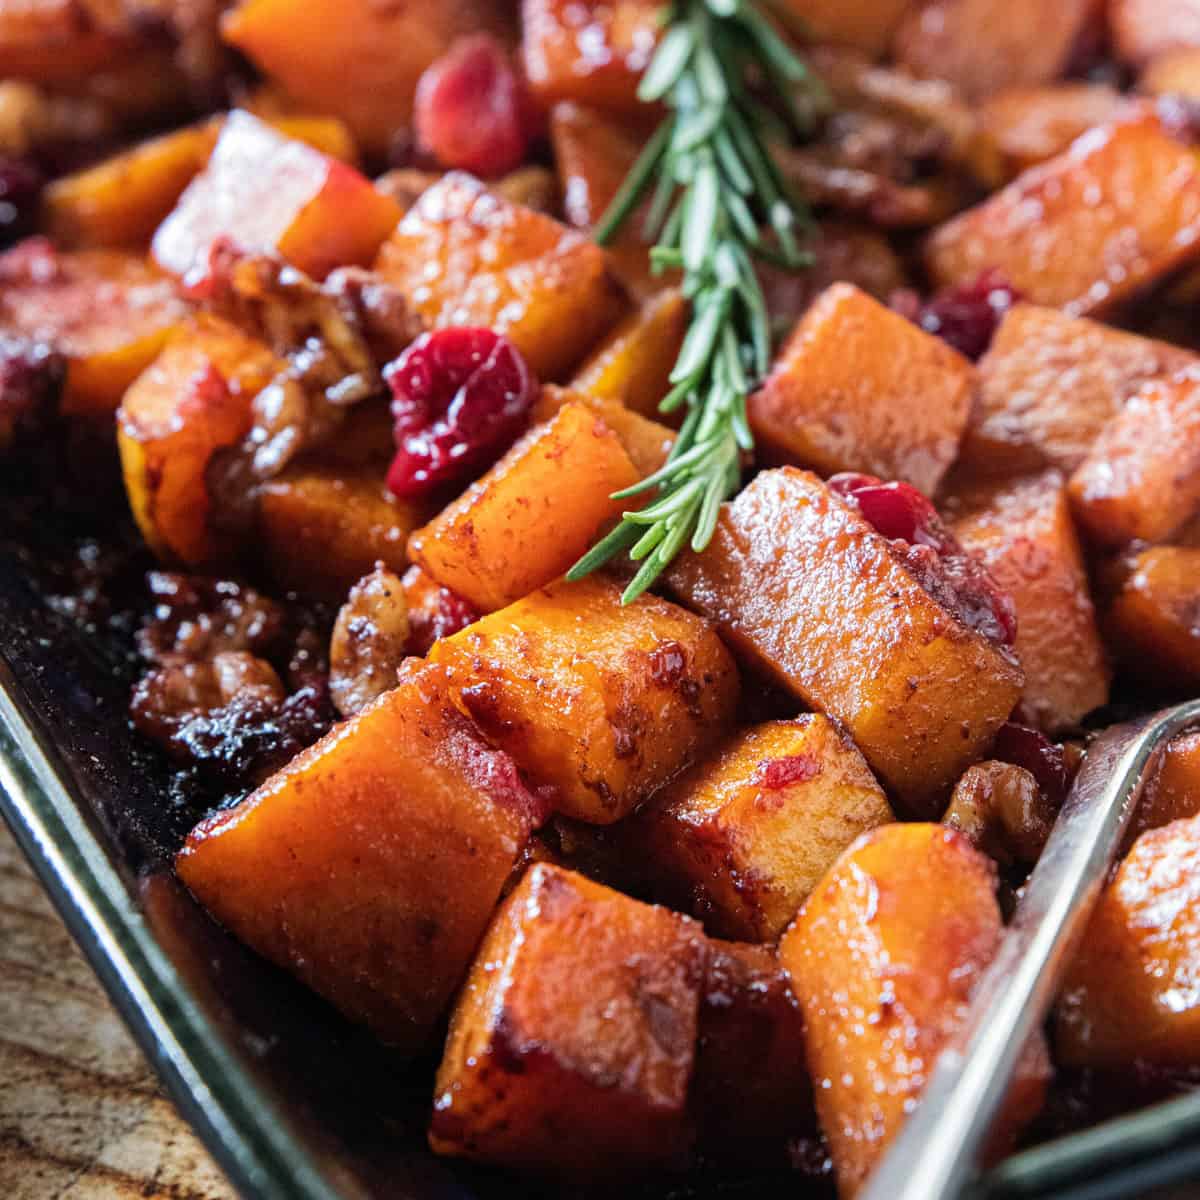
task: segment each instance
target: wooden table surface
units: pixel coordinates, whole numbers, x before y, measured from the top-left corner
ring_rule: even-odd
[[[158,1087],[151,1071],[29,869],[4,824],[0,820],[0,1191],[6,1200],[232,1200],[235,1193]]]

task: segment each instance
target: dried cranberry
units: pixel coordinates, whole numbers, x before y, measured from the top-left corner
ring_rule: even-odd
[[[1071,774],[1067,767],[1063,747],[1052,743],[1040,731],[1010,721],[1003,725],[997,735],[992,754],[996,759],[1022,767],[1035,778],[1047,799],[1061,804],[1070,786]]]
[[[443,483],[462,480],[497,458],[523,430],[538,390],[538,383],[517,349],[504,337],[483,328],[451,328],[423,335],[385,369],[384,375],[393,393],[392,409],[397,453],[388,474],[388,487],[398,496],[419,496]]]
[[[424,657],[436,641],[450,636],[478,620],[481,614],[464,598],[450,589],[436,584],[416,566],[411,566],[402,580],[409,608],[409,638],[406,650],[411,656]]]
[[[1007,311],[1023,297],[997,269],[984,271],[973,283],[946,288],[924,302],[913,292],[906,290],[893,294],[890,301],[892,307],[926,331],[941,338],[968,358],[978,359],[986,352],[1000,322]]]
[[[41,172],[35,164],[26,159],[0,156],[0,246],[7,245],[31,233],[34,228],[44,180]]]
[[[446,54],[432,64],[421,77],[416,90],[414,121],[419,150],[433,157],[443,168],[467,170],[484,177],[500,175],[517,167],[524,158],[530,138],[529,105],[524,88],[503,45],[487,33],[460,38]]]
[[[831,477],[827,486],[859,511],[877,532],[891,541],[893,548],[924,589],[968,627],[1003,646],[1013,646],[1016,636],[1016,613],[1010,597],[1001,590],[977,558],[965,550],[944,523],[931,502],[913,486],[899,481],[886,482],[866,474],[845,473]]]
[[[754,781],[760,786],[768,790],[779,790],[797,783],[810,781],[821,773],[822,767],[820,760],[812,754],[803,753],[774,759],[766,759],[759,762],[754,774]]]

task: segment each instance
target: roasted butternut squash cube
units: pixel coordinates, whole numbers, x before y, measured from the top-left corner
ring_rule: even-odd
[[[274,129],[247,112],[235,111],[227,117],[205,170],[192,181],[153,237],[153,254],[162,267],[180,277],[196,282],[207,272],[210,249],[220,239],[227,239],[245,251],[274,252],[318,280],[340,265],[368,265],[400,217],[400,208],[352,167]]]
[[[1153,95],[1171,94],[1192,99],[1200,98],[1200,17],[1198,17],[1196,45],[1166,51],[1152,59],[1139,76],[1138,87],[1140,91]]]
[[[1107,124],[1132,114],[1137,104],[1109,85],[1076,81],[1062,81],[1040,85],[1007,88],[990,96],[980,107],[979,118],[984,134],[990,138],[1005,164],[1006,174],[1010,177],[1065,152],[1076,139],[1093,127]]]
[[[659,31],[660,0],[522,0],[523,54],[524,72],[536,100],[545,107],[562,100],[576,100],[619,113],[637,113],[639,106],[636,92],[640,75],[653,55]]]
[[[817,43],[851,47],[875,58],[881,57],[887,52],[897,26],[908,10],[915,6],[916,0],[807,0],[786,0],[784,10],[800,23],[807,36]]]
[[[960,499],[960,516],[951,526],[965,548],[979,556],[993,577],[1014,603],[1017,619],[1016,652],[1026,676],[1021,705],[1025,720],[1050,733],[1074,728],[1085,715],[1108,702],[1110,676],[1091,598],[1084,558],[1070,513],[1064,478],[1057,471],[972,493]]]
[[[612,400],[645,417],[670,421],[676,418],[659,414],[659,405],[671,388],[669,377],[679,355],[690,318],[690,306],[676,289],[666,289],[654,296],[620,322],[587,358],[570,381],[570,386],[596,399]]]
[[[759,1159],[764,1152],[778,1155],[785,1139],[816,1132],[811,1085],[806,1062],[803,1019],[774,947],[710,940],[699,1011],[699,1036],[690,1103],[705,1146],[718,1156]]]
[[[948,80],[969,100],[980,100],[1008,86],[1046,83],[1064,75],[1082,34],[1101,20],[1097,0],[1062,0],[1050,6],[1039,0],[927,0],[911,6],[896,32],[893,51],[899,64],[920,76]]]
[[[346,122],[366,152],[383,157],[394,139],[410,122],[416,85],[421,73],[459,37],[485,30],[506,37],[512,30],[504,5],[488,0],[446,0],[435,5],[380,4],[373,0],[307,0],[299,7],[291,0],[242,0],[224,17],[223,37],[244,53],[303,110],[330,114]]]
[[[598,246],[547,216],[504,201],[467,174],[451,173],[423,194],[382,247],[375,267],[385,280],[401,290],[427,326],[474,325],[489,327],[511,339],[537,373],[545,378],[554,378],[575,364],[620,315],[623,303],[618,286],[609,274],[605,254]]]
[[[184,322],[190,309],[177,298],[173,284],[140,256],[112,251],[53,252],[41,239],[28,241],[0,257],[0,325],[10,334],[50,344],[67,359],[67,377],[61,406],[67,415],[111,416],[126,389],[153,360],[173,332]]]
[[[1146,783],[1134,814],[1126,841],[1128,847],[1141,834],[1152,829],[1157,829],[1176,821],[1200,816],[1200,732],[1179,735],[1169,743],[1158,766]]]
[[[555,104],[550,114],[549,131],[563,199],[564,216],[571,226],[590,234],[601,221],[638,156],[648,133],[596,108],[567,102]],[[614,271],[631,295],[643,301],[672,285],[679,279],[678,271],[655,273],[651,268],[649,246],[642,231],[650,202],[642,201],[605,246]]]
[[[920,1098],[940,1052],[963,1023],[972,990],[997,950],[1003,932],[993,864],[960,834],[936,824],[890,825],[863,835],[839,860],[814,891],[781,942],[780,956],[805,1017],[808,1056],[821,1126],[829,1142],[841,1196],[853,1197]],[[1022,1057],[996,1132],[996,1142],[1009,1141],[1040,1108],[1050,1067],[1040,1032]]]
[[[729,654],[707,621],[661,599],[646,597],[629,606],[621,606],[619,585],[593,577],[574,583],[553,584],[435,644],[429,658],[446,667],[455,701],[496,745],[506,750],[535,784],[552,789],[556,810],[596,825],[618,821],[689,762],[727,726],[736,703],[739,679]]]
[[[229,557],[235,547],[210,523],[211,503],[206,476],[208,464],[219,449],[237,444],[251,428],[251,400],[283,366],[265,346],[223,320],[203,315],[186,324],[127,391],[117,412],[118,442],[128,499],[142,534],[160,557],[194,566],[217,563]]]
[[[260,488],[258,506],[258,534],[267,572],[281,586],[307,595],[334,600],[342,600],[350,586],[380,562],[397,573],[407,567],[406,543],[411,532],[430,515],[429,503],[395,498],[384,487],[384,470],[299,464]]]
[[[648,476],[664,465],[674,443],[676,431],[627,408],[618,400],[569,387],[545,385],[532,411],[531,419],[538,423],[550,420],[564,407],[574,404],[584,405],[596,414],[617,437],[640,477]]]
[[[431,521],[414,532],[409,542],[409,556],[434,579],[466,598],[481,613],[501,609],[565,573],[619,518],[628,501],[613,501],[612,494],[637,482],[639,476],[615,433],[587,406],[570,403],[545,424],[533,427],[497,464]]]
[[[722,511],[710,546],[703,553],[682,555],[668,571],[669,586],[689,606],[716,621],[726,638],[748,661],[805,704],[841,723],[891,794],[912,812],[933,814],[963,770],[982,755],[1019,698],[1024,677],[1009,652],[968,627],[924,589],[897,556],[895,548],[811,473],[788,468],[763,472]]]
[[[637,817],[639,832],[636,840],[666,878],[671,898],[692,909],[717,935],[755,942],[775,942],[832,863],[861,832],[896,820],[886,798],[860,753],[826,716],[808,713],[794,720],[769,722],[746,730],[660,791]]]
[[[1069,1065],[1126,1067],[1134,1059],[1176,1068],[1200,1065],[1200,819],[1180,820],[1141,835],[1106,889],[1092,917],[1060,990],[1055,1031],[1056,1052]]]
[[[936,283],[943,286],[972,282],[986,269],[997,269],[1031,302],[1062,308],[1071,315],[1101,314],[1194,260],[1200,251],[1200,164],[1190,149],[1170,136],[1153,115],[1091,130],[1063,154],[1025,173],[1006,188],[937,229],[926,243],[925,262]]]
[[[0,77],[26,78],[41,83],[69,83],[127,57],[137,46],[128,17],[122,6],[109,0],[24,0],[18,3],[6,3],[0,10]]]
[[[908,482],[931,495],[955,457],[968,415],[975,372],[967,358],[849,283],[830,286],[812,305],[788,340],[766,382],[748,401],[748,418],[762,456],[770,462],[807,466],[824,475],[853,470]]]
[[[1198,362],[1195,355],[1179,347],[1131,334],[1087,319],[1071,317],[1057,310],[1023,303],[1015,305],[1002,320],[990,348],[979,364],[977,393],[961,450],[961,465],[973,476],[1005,476],[1052,466],[1070,472],[1080,465],[1107,422],[1121,410],[1129,396],[1146,382]]]
[[[695,1057],[700,993],[706,958],[705,938],[696,923],[667,909],[646,905],[561,868],[539,863],[531,868],[497,914],[457,1004],[436,1084],[430,1142],[436,1152],[543,1171],[595,1174],[670,1164],[680,1159],[689,1144],[687,1098]]]
[[[1109,0],[1109,22],[1115,50],[1123,60],[1137,64],[1144,64],[1165,52],[1183,47],[1200,47],[1200,4],[1195,0]]]
[[[290,970],[353,1020],[367,1024],[380,1038],[411,1052],[422,1049],[465,973],[510,873],[540,813],[506,756],[485,746],[448,701],[440,672],[424,666],[357,716],[334,729],[235,808],[217,813],[195,828],[177,859],[178,875],[215,918],[261,954]]]
[[[1106,611],[1105,628],[1116,654],[1129,668],[1162,687],[1182,690],[1200,683],[1200,575],[1200,549],[1191,547],[1161,546],[1144,550],[1133,559],[1132,569]]]
[[[1200,366],[1193,366],[1168,378],[1152,380],[1141,387],[1103,429],[1069,482],[1074,511],[1088,537],[1101,545],[1120,546],[1136,539],[1150,542],[1165,541],[1200,509]]]

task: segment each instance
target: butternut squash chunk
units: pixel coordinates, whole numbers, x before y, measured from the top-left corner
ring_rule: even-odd
[[[464,974],[510,873],[538,819],[538,808],[505,755],[487,748],[448,703],[440,671],[424,667],[301,755],[237,807],[215,814],[195,828],[177,860],[178,875],[217,920],[266,957],[293,972],[350,1017],[408,1052],[422,1049]]]
[[[618,821],[684,766],[729,724],[737,700],[738,676],[729,654],[707,621],[665,601],[647,596],[623,608],[617,583],[592,577],[571,585],[557,582],[435,644],[429,659],[446,667],[454,700],[492,742],[509,753],[534,784],[552,789],[554,807],[564,814],[599,825]]]
[[[1107,610],[1104,627],[1119,658],[1136,673],[1163,687],[1183,690],[1200,684],[1200,547],[1159,546],[1142,551],[1133,560],[1132,569]]]
[[[47,343],[66,358],[67,376],[61,404],[65,414],[111,417],[126,389],[150,363],[186,318],[190,308],[177,298],[173,284],[140,256],[109,251],[55,252],[39,240],[27,242],[0,257],[0,324],[9,334]]]
[[[1200,818],[1177,821],[1141,835],[1103,894],[1064,980],[1058,1006],[1054,1045],[1062,1061],[1071,1065],[1127,1067],[1133,1059],[1178,1068],[1200,1065]]]
[[[1075,513],[1088,536],[1101,545],[1120,546],[1136,539],[1152,542],[1164,541],[1200,510],[1200,364],[1165,379],[1152,380],[1141,387],[1102,431],[1069,483]]]
[[[891,544],[811,473],[785,468],[761,473],[736,499],[724,506],[711,543],[703,553],[682,555],[668,571],[669,586],[690,607],[713,619],[738,652],[802,702],[841,723],[891,794],[913,812],[934,814],[963,770],[982,755],[1019,698],[1024,676],[1009,654],[960,622],[919,584],[895,555]]]
[[[436,4],[381,4],[374,0],[306,0],[299,6],[292,0],[242,0],[225,17],[222,29],[224,38],[244,53],[303,110],[330,114],[346,122],[365,151],[381,158],[410,122],[416,85],[421,73],[459,37],[484,31],[506,36],[512,31],[505,5],[489,0],[441,0]]]
[[[69,83],[116,62],[137,48],[128,17],[122,5],[114,0],[23,0],[18,3],[6,3],[0,10],[0,77],[20,77],[43,83]]]
[[[689,1147],[687,1096],[695,1057],[700,991],[706,956],[705,938],[696,923],[669,910],[645,905],[557,866],[533,865],[496,916],[458,1002],[437,1079],[430,1142],[436,1152],[545,1171],[593,1174],[675,1163]]]
[[[1170,742],[1158,767],[1146,783],[1134,814],[1126,840],[1126,848],[1146,831],[1160,828],[1176,821],[1200,816],[1200,733],[1190,733],[1179,736]]]
[[[380,562],[395,572],[402,572],[408,563],[406,548],[408,537],[431,512],[428,502],[397,499],[385,489],[383,469],[337,467],[299,464],[263,486],[259,493],[258,534],[267,572],[281,587],[328,600],[341,600],[350,586]]]
[[[671,783],[639,815],[637,841],[670,883],[670,898],[679,899],[717,935],[755,942],[775,942],[832,863],[861,832],[896,820],[886,798],[859,751],[825,716],[810,713],[791,721],[771,722],[748,729]]]
[[[829,1143],[842,1198],[854,1196],[921,1095],[940,1052],[963,1022],[972,990],[998,947],[1003,927],[995,895],[995,866],[961,835],[935,824],[889,825],[864,835],[846,852],[818,886],[781,942],[780,957],[804,1014],[818,1116]],[[997,1142],[1009,1142],[1041,1106],[1050,1066],[1040,1032],[1024,1053],[995,1134]]]
[[[639,477],[615,433],[583,404],[568,404],[544,425],[536,426],[507,452],[502,459],[446,509],[412,534],[408,548],[409,556],[439,583],[462,595],[482,613],[501,609],[565,573],[618,519],[627,502],[612,500],[612,494],[635,483]]]
[[[1115,50],[1122,59],[1140,66],[1167,51],[1185,47],[1200,47],[1200,2],[1196,0],[1109,0],[1109,23]]]
[[[800,23],[804,31],[815,43],[852,47],[874,58],[882,57],[887,51],[898,24],[908,11],[916,6],[919,0],[786,0],[785,11]]]
[[[194,566],[220,562],[233,554],[234,546],[209,521],[211,505],[206,476],[207,465],[218,450],[238,443],[251,427],[251,400],[282,366],[266,346],[244,335],[236,327],[214,317],[201,316],[186,324],[127,391],[117,412],[118,444],[129,502],[143,536],[160,557]]]
[[[1200,253],[1200,166],[1191,150],[1171,137],[1154,116],[1096,128],[1075,142],[1067,152],[1021,175],[1011,185],[937,229],[926,244],[925,263],[939,286],[972,282],[985,270],[995,267],[1031,302],[1062,308],[1072,315],[1102,314],[1191,261]],[[1016,23],[1006,4],[1006,21]]]
[[[1021,701],[1023,719],[1050,733],[1071,729],[1091,711],[1108,703],[1110,676],[1090,594],[1085,561],[1072,520],[1063,477],[1054,471],[1042,475],[972,493],[961,504],[962,514],[951,526],[964,547],[978,555],[1001,588],[1013,599],[1017,617],[1016,652],[1027,679]]]
[[[1061,0],[1049,6],[1041,0],[926,0],[911,7],[896,32],[893,51],[899,64],[921,76],[949,80],[968,100],[980,100],[1008,86],[1048,83],[1065,73],[1081,35],[1100,18],[1098,0]]]
[[[205,170],[192,181],[153,237],[153,254],[161,266],[181,278],[198,281],[205,273],[212,244],[223,237],[244,250],[275,252],[304,272],[320,280],[338,265],[368,265],[400,216],[399,207],[353,168],[293,138],[286,137],[247,112],[235,111],[227,117]]]
[[[640,75],[649,62],[657,43],[661,0],[522,0],[523,60],[525,74],[536,100],[544,107],[561,100],[576,100],[619,113],[637,113],[639,106],[636,91]]]
[[[1196,45],[1169,50],[1153,58],[1146,66],[1138,80],[1139,90],[1152,95],[1172,94],[1193,99],[1200,98],[1200,8],[1198,8]]]
[[[979,385],[961,452],[961,465],[973,476],[1005,476],[1052,466],[1070,472],[1080,465],[1107,422],[1121,410],[1129,396],[1146,382],[1198,362],[1195,355],[1179,347],[1130,334],[1084,318],[1074,318],[1053,309],[1023,303],[1015,305],[1002,320],[989,350],[979,364]]]
[[[474,325],[489,327],[509,337],[540,376],[551,379],[570,369],[619,316],[623,303],[619,288],[609,274],[605,254],[598,246],[543,214],[508,203],[467,174],[451,173],[424,193],[381,248],[375,267],[386,281],[401,289],[427,326]]]
[[[810,308],[786,343],[763,387],[748,399],[748,417],[761,454],[769,462],[806,466],[826,475],[844,471],[857,471],[910,483],[931,495],[954,458],[967,420],[974,375],[972,365],[943,341],[927,333],[851,284],[839,283],[828,288]]]

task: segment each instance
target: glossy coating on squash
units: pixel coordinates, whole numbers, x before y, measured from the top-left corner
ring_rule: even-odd
[[[510,754],[535,785],[547,787],[552,807],[564,814],[601,825],[616,822],[686,765],[730,724],[736,705],[739,679],[731,657],[708,621],[661,599],[645,596],[627,607],[620,604],[621,589],[615,582],[594,576],[573,584],[555,583],[485,618],[432,648],[429,659],[446,667],[454,702],[477,722],[485,737]]]
[[[339,726],[236,807],[216,814],[194,829],[176,863],[180,878],[219,921],[260,953],[296,974],[355,1021],[363,1022],[385,1041],[412,1052],[422,1049],[463,975],[541,810],[504,754],[488,749],[449,703],[440,671],[423,666],[357,717]]]
[[[639,833],[632,840],[650,860],[667,897],[706,922],[706,928],[720,936],[755,942],[772,942],[778,938],[827,869],[860,833],[896,820],[884,794],[860,753],[826,716],[807,714],[790,721],[775,721],[747,728],[659,792],[636,818]]]
[[[1147,781],[1127,833],[1126,847],[1144,832],[1164,826],[1174,821],[1200,816],[1200,731],[1178,736],[1170,742],[1157,768]]]
[[[533,866],[496,915],[457,1005],[437,1079],[430,1139],[436,1151],[544,1171],[609,1173],[677,1162],[688,1146],[687,1096],[693,1069],[706,946],[698,924],[666,909],[646,905],[561,868],[540,864]]]
[[[853,471],[905,481],[932,496],[954,458],[967,421],[975,370],[962,355],[850,284],[836,283],[818,297],[781,350],[764,385],[748,399],[747,412],[760,456],[768,462],[806,466],[824,475]]]
[[[783,7],[814,42],[855,48],[874,58],[882,56],[888,49],[900,21],[913,6],[915,0],[786,0]]]
[[[841,1197],[852,1197],[865,1180],[924,1088],[942,1047],[963,1022],[972,990],[995,952],[1004,928],[995,895],[995,866],[960,834],[936,824],[889,825],[861,837],[822,880],[781,942],[780,955],[802,1009],[818,1114],[831,1149]],[[1041,1033],[1025,1051],[993,1138],[1002,1148],[1039,1109],[1049,1070]]]
[[[503,200],[468,175],[452,172],[424,193],[381,248],[375,267],[384,280],[400,289],[428,328],[456,325],[488,327],[510,339],[542,379],[553,379],[571,368],[620,315],[623,305],[620,289],[609,274],[605,253],[595,243],[544,215]]]
[[[717,621],[723,633],[748,660],[806,704],[842,723],[890,793],[911,812],[934,814],[963,770],[981,755],[1019,698],[1024,676],[1010,655],[962,625],[925,590],[872,527],[811,473],[785,468],[764,472],[723,509],[712,543],[702,554],[684,556],[669,570],[669,585],[687,604]]]
[[[581,404],[567,404],[547,423],[535,426],[495,466],[427,524],[416,530],[409,541],[409,557],[439,583],[462,595],[483,614],[501,609],[564,574],[618,519],[627,502],[612,500],[613,493],[633,485],[640,477],[614,432],[592,410]]]

